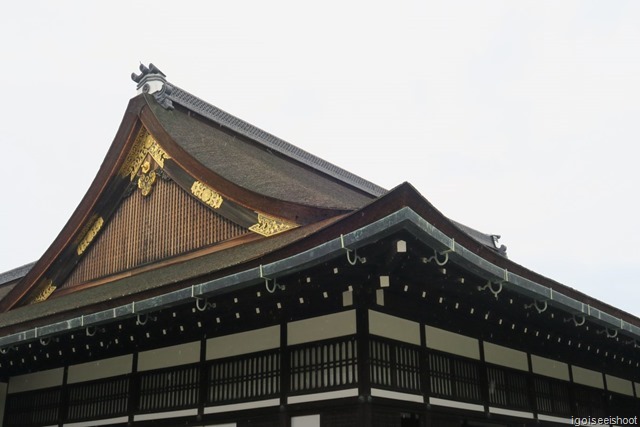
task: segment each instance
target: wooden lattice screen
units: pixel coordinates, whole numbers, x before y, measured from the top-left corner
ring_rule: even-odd
[[[89,248],[62,288],[65,288],[124,271],[149,263],[168,258],[204,247],[245,234],[248,230],[230,221],[198,202],[173,182],[158,179],[152,192],[146,198],[137,190],[127,197],[109,220],[95,242]]]

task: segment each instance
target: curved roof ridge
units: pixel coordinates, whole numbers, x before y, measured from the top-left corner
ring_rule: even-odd
[[[166,96],[172,101],[200,115],[264,145],[270,149],[293,159],[316,170],[326,174],[343,182],[376,197],[386,194],[387,190],[373,183],[310,153],[236,117],[231,114],[172,84],[167,82],[171,89]]]

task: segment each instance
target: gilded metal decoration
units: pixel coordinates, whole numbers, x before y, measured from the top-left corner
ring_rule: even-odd
[[[162,168],[164,167],[164,161],[171,158],[168,155],[151,135],[148,135],[145,141],[145,147],[147,147],[147,150],[151,157],[155,160],[158,165]]]
[[[294,228],[298,226],[297,224],[258,213],[258,222],[250,227],[248,229],[264,236],[271,236],[285,231]]]
[[[120,175],[125,176],[130,175],[130,180],[134,179],[148,154],[151,156],[162,169],[164,166],[164,161],[171,158],[170,157],[146,129],[142,128],[138,134],[131,149],[128,154],[120,170]]]
[[[51,280],[48,280],[47,286],[31,301],[31,305],[32,304],[44,301],[49,298],[50,295],[54,292],[57,287],[55,286]]]
[[[155,171],[150,171],[151,166],[149,161],[144,161],[140,169],[142,173],[138,179],[138,188],[140,189],[143,196],[148,196],[153,188],[153,184],[155,183],[156,179],[156,175]]]
[[[138,182],[138,188],[140,189],[143,196],[148,196],[150,193],[153,187],[152,187],[156,180],[156,173],[152,171],[148,174],[144,174],[139,177]]]
[[[191,189],[192,194],[209,206],[215,209],[219,209],[223,201],[222,196],[205,184],[199,181],[195,181],[192,186]]]
[[[82,239],[78,245],[77,250],[77,254],[80,255],[84,252],[91,243],[98,233],[102,227],[104,223],[103,217],[97,217]]]

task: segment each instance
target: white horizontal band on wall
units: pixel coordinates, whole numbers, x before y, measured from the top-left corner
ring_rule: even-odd
[[[374,397],[378,397],[397,400],[406,401],[410,402],[423,403],[424,399],[422,395],[418,395],[378,389],[372,388],[371,391],[371,395]]]
[[[207,340],[206,345],[206,359],[211,360],[246,354],[280,348],[280,326],[276,325],[269,327],[233,334],[214,337]]]
[[[521,418],[534,419],[534,414],[530,412],[506,409],[503,408],[489,407],[489,412],[493,414],[503,415]]]
[[[356,334],[356,321],[355,310],[348,311],[340,312],[297,321],[291,322],[287,324],[288,345],[293,345]]]
[[[63,381],[64,368],[56,368],[54,369],[16,376],[9,378],[8,387],[8,394],[16,393],[35,390],[52,387],[61,386]]]
[[[215,406],[205,407],[204,410],[204,414],[220,413],[227,412],[245,410],[268,407],[275,406],[279,406],[280,400],[276,398],[274,399],[263,400],[257,401],[245,402],[236,404],[232,404]]]
[[[357,387],[352,389],[341,390],[330,392],[309,394],[294,396],[288,398],[288,403],[292,404],[310,402],[350,397],[354,397],[358,396],[358,391]]]
[[[483,412],[485,410],[483,405],[469,403],[437,398],[429,397],[429,403],[430,405],[447,407],[472,411]]]
[[[99,420],[94,420],[81,422],[71,423],[66,423],[62,426],[67,427],[85,427],[100,426],[116,424],[127,423],[128,419],[127,415],[122,417]]]
[[[570,419],[562,418],[558,417],[539,414],[538,416],[538,420],[542,421],[559,423],[562,424],[574,425]]]
[[[71,384],[88,381],[128,374],[132,372],[132,368],[133,354],[126,355],[69,366],[68,371],[67,383]]]
[[[134,421],[155,420],[157,419],[172,418],[191,416],[197,415],[198,410],[194,408],[195,409],[191,409],[175,411],[155,413],[145,414],[139,414],[134,416]]]

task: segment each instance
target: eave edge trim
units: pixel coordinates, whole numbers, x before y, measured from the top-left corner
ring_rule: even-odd
[[[513,291],[536,300],[543,300],[555,307],[573,314],[578,314],[604,327],[622,331],[634,339],[640,340],[640,328],[612,315],[583,303],[554,290],[506,270],[484,259],[457,243],[408,207],[403,207],[397,211],[372,223],[339,237],[290,257],[186,288],[107,310],[66,320],[16,333],[0,338],[0,348],[23,343],[69,331],[102,324],[115,319],[147,313],[209,296],[223,294],[231,290],[240,289],[257,284],[266,279],[291,274],[338,256],[344,252],[345,248],[356,249],[403,229],[411,232],[424,243],[440,252],[447,251],[450,259],[488,281],[499,282]]]

